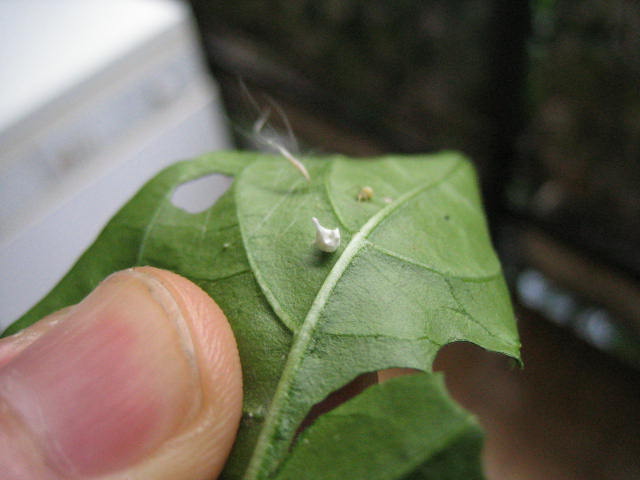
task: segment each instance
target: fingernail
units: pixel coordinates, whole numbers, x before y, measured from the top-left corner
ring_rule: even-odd
[[[166,288],[151,274],[129,270],[110,276],[64,318],[0,370],[0,395],[18,417],[44,456],[45,461],[63,478],[84,477],[112,472],[134,464],[175,434],[197,409],[200,401],[200,382],[190,335],[179,306]]]

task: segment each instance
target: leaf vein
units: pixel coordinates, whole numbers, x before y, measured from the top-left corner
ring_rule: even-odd
[[[171,194],[172,190],[168,189],[164,194],[158,203],[158,205],[153,214],[149,222],[146,226],[143,232],[137,254],[136,259],[136,266],[141,264],[148,237],[151,231],[157,222],[160,215],[160,213],[163,209],[170,194]]]
[[[483,330],[488,333],[490,337],[497,339],[506,344],[512,344],[512,342],[508,340],[501,337],[480,322],[472,315],[468,311],[464,306],[455,293],[455,289],[451,283],[449,278],[443,277],[449,289],[451,296],[458,306],[459,308],[459,312],[466,317],[473,323],[480,327]]]
[[[321,333],[325,336],[336,338],[355,338],[388,339],[403,341],[426,341],[439,348],[440,348],[444,345],[435,341],[429,336],[425,335],[418,337],[403,337],[395,335],[379,334],[354,333],[334,332],[328,332],[324,331]]]
[[[230,279],[243,274],[252,273],[251,268],[247,268],[242,270],[237,271],[224,276],[213,278],[204,278],[191,275],[189,278],[197,282],[210,282],[215,283],[221,281]]]
[[[488,275],[480,276],[467,276],[455,275],[448,273],[439,271],[421,262],[388,249],[368,240],[366,240],[371,247],[377,251],[385,255],[402,261],[426,270],[443,277],[452,278],[468,282],[481,283],[487,282],[497,278],[501,275],[500,271]]]
[[[331,190],[329,185],[329,181],[331,177],[334,168],[335,162],[332,162],[330,165],[328,174],[325,174],[323,184],[325,196],[332,210],[339,222],[343,229],[352,234],[355,232],[348,226],[346,221],[341,215],[330,192]]]
[[[365,225],[363,229],[372,222],[372,220],[379,218],[371,228],[367,235],[367,237],[383,224],[393,213],[405,207],[411,199],[427,191],[431,190],[440,186],[456,173],[458,169],[465,165],[464,160],[458,160],[443,176],[434,183],[423,185],[419,185],[410,190],[388,206],[384,208],[374,215]]]
[[[268,222],[271,217],[280,207],[288,198],[295,189],[302,183],[306,183],[305,179],[295,181],[286,193],[282,195],[282,198],[276,202],[262,219],[250,233],[250,237],[254,235]]]

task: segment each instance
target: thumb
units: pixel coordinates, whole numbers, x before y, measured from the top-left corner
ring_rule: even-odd
[[[211,479],[218,475],[232,445],[240,417],[242,392],[240,364],[234,337],[223,313],[205,293],[192,283],[175,274],[148,266],[116,273],[104,281],[81,303],[52,315],[22,332],[0,341],[0,469],[3,479],[55,480],[62,479],[154,480]]]

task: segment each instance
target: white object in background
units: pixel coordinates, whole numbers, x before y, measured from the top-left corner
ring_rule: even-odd
[[[55,2],[33,0],[3,0],[0,4],[0,168],[0,331],[38,301],[64,274],[122,204],[156,172],[174,161],[230,146],[217,91],[203,67],[188,8],[182,2],[165,0],[59,0]]]

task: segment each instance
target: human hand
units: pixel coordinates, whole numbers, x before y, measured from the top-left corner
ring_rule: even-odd
[[[239,357],[233,334],[220,308],[201,290],[191,282],[173,273],[148,266],[116,273],[108,278],[80,303],[52,314],[16,335],[0,340],[0,471],[3,480],[109,479],[182,480],[212,479],[218,475],[232,446],[241,413],[242,381]]]

